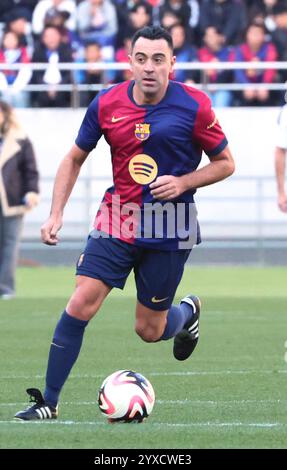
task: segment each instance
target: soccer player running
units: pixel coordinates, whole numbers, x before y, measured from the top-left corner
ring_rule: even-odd
[[[89,106],[74,144],[61,163],[56,176],[50,217],[41,229],[43,243],[56,246],[62,223],[63,211],[84,162],[103,134],[111,148],[114,186],[106,191],[84,251],[77,263],[76,287],[56,327],[50,348],[44,395],[37,389],[26,389],[35,404],[14,416],[21,420],[55,419],[58,415],[58,403],[60,392],[80,352],[85,329],[113,287],[123,288],[130,271],[134,270],[137,293],[135,331],[146,343],[174,338],[173,354],[177,360],[185,360],[191,355],[198,341],[200,302],[196,295],[188,295],[177,305],[171,305],[193,244],[200,243],[200,237],[193,197],[197,188],[215,183],[231,175],[234,170],[234,162],[225,137],[211,107],[209,97],[197,89],[169,80],[175,61],[171,35],[161,27],[145,27],[134,34],[129,60],[134,79],[117,85],[99,93]],[[208,155],[210,163],[197,170],[203,151]],[[161,230],[157,226],[160,215],[162,219]],[[172,231],[169,226],[175,222],[176,230]]]
[[[282,107],[279,117],[278,122],[276,142],[275,153],[275,169],[277,185],[278,197],[278,205],[281,211],[287,213],[287,192],[285,188],[286,163],[287,155],[287,104]]]

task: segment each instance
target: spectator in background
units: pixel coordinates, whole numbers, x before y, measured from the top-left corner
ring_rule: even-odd
[[[21,47],[25,47],[30,58],[32,56],[34,47],[34,42],[31,29],[31,24],[29,20],[25,9],[21,8],[15,8],[6,15],[6,26],[5,30],[11,31],[17,35],[19,39],[19,43]]]
[[[191,28],[195,28],[198,26],[199,20],[200,8],[198,0],[188,0],[188,3],[190,7],[191,11],[190,17],[189,20],[189,25]]]
[[[62,91],[57,91],[57,85],[71,83],[71,75],[69,70],[60,70],[57,63],[73,62],[71,46],[62,42],[61,34],[58,28],[54,26],[47,26],[43,32],[41,41],[35,49],[33,56],[32,61],[36,63],[45,63],[49,64],[46,70],[34,70],[32,78],[32,84],[48,85],[48,91],[33,92],[33,104],[40,107],[64,107],[70,105],[70,92]]]
[[[199,61],[205,63],[230,62],[234,60],[234,56],[232,48],[224,45],[224,38],[215,27],[210,26],[206,29],[203,40],[204,45],[198,52]],[[211,68],[204,72],[208,78],[208,83],[230,83],[233,79],[233,75],[231,71],[225,70],[218,70]],[[217,91],[208,92],[212,102],[213,107],[223,107],[230,106],[232,101],[232,93],[227,90],[219,90]]]
[[[44,29],[48,26],[54,26],[58,28],[60,30],[62,38],[62,41],[68,43],[70,42],[69,37],[69,31],[65,24],[70,15],[69,12],[65,11],[61,11],[54,8],[50,8],[47,12],[44,19]]]
[[[70,13],[65,22],[65,26],[68,30],[73,31],[76,29],[76,20],[75,16],[76,12],[76,7],[75,0],[40,0],[35,9],[33,14],[32,21],[32,25],[33,33],[38,36],[43,32],[45,25],[45,21],[46,15],[52,10]]]
[[[25,16],[30,23],[32,17],[32,13],[39,0],[1,0],[0,3],[0,21],[5,22],[6,22],[6,15],[15,10],[20,8],[24,10],[25,10]]]
[[[274,13],[275,28],[272,33],[271,37],[274,44],[278,52],[278,61],[287,61],[287,2],[283,2],[285,3],[281,3],[274,7],[273,13]],[[287,71],[283,69],[280,73],[280,77],[281,81],[287,81]]]
[[[190,19],[191,17],[191,8],[187,0],[164,0],[164,2],[160,8],[159,15],[161,23],[162,25],[162,19],[165,13],[169,12],[170,13],[174,14],[177,18],[177,23],[183,24],[182,25],[186,28],[188,28]]]
[[[29,96],[27,91],[24,91],[25,86],[29,83],[32,74],[30,68],[26,66],[19,70],[11,69],[0,71],[0,86],[1,98],[7,100],[13,107],[27,107],[29,103]],[[3,35],[0,53],[0,63],[5,64],[28,64],[30,61],[25,47],[21,47],[19,43],[19,38],[13,31],[8,31]]]
[[[255,63],[273,61],[277,61],[277,52],[273,43],[265,40],[265,27],[261,24],[253,23],[247,28],[245,36],[245,43],[239,46],[235,50],[235,60],[241,62],[246,62]],[[239,69],[234,72],[236,83],[271,83],[275,81],[276,75],[276,70],[270,69],[261,70],[250,67],[250,69]],[[237,95],[239,99],[239,104],[244,106],[261,105],[270,105],[270,91],[266,88],[261,88],[255,89],[245,89]]]
[[[18,123],[13,111],[11,107],[3,101],[0,101],[0,299],[9,299],[15,296],[15,273],[17,262],[18,249],[24,214],[37,205],[39,197],[38,174],[33,147],[25,132]]]
[[[239,43],[242,39],[242,34],[246,26],[247,21],[246,18],[246,12],[244,2],[240,0],[203,0],[200,9],[200,30],[203,38],[206,28],[213,25],[223,36],[224,44],[229,45],[234,45]]]
[[[118,49],[116,52],[115,57],[115,61],[118,63],[128,63],[129,61],[129,56],[131,52],[131,35],[127,34],[125,38],[124,37],[124,42],[123,47]],[[121,70],[117,71],[115,79],[116,84],[117,83],[126,80],[131,80],[133,76],[132,72],[129,67],[125,70]]]
[[[84,51],[84,59],[82,62],[89,64],[89,68],[78,71],[75,73],[77,83],[90,85],[103,84],[113,81],[115,75],[113,71],[107,71],[96,68],[96,63],[105,61],[103,57],[100,45],[97,43],[90,43],[85,46]],[[90,103],[95,97],[99,91],[93,90],[86,91],[80,91],[80,106],[87,107]]]
[[[189,25],[192,20],[191,2],[189,2],[186,0],[163,0],[161,5],[159,8],[159,15],[160,25],[164,28],[170,31],[174,25],[182,25],[185,29],[186,37],[186,41],[191,41],[191,29]]]
[[[83,43],[94,41],[98,42],[102,46],[109,46],[113,48],[115,47],[116,35],[118,31],[118,26],[116,8],[110,0],[85,0],[78,5],[76,13],[77,19],[77,26],[80,38]]]
[[[5,18],[7,14],[12,8],[11,1],[9,0],[1,0],[0,5],[0,23],[5,23],[6,19]]]
[[[184,62],[194,62],[198,61],[197,49],[187,42],[186,31],[183,25],[178,24],[171,27],[170,32],[172,37],[174,49],[174,54],[177,58],[176,61],[177,63]],[[199,74],[197,70],[192,70],[176,69],[173,73],[173,79],[177,81],[193,83],[199,81]]]
[[[165,29],[170,30],[175,25],[181,24],[178,16],[174,13],[170,11],[166,11],[162,13],[160,25]]]
[[[66,26],[67,20],[71,14],[66,11],[62,11],[52,8],[47,13],[45,17],[44,24],[45,28],[48,26],[54,26],[58,28],[61,34],[62,42],[71,46],[73,53],[73,57],[76,59],[78,53],[82,46],[79,39],[77,32],[69,30]]]
[[[133,35],[135,31],[151,24],[152,14],[152,7],[143,1],[142,1],[138,3],[130,10],[128,15],[130,29],[131,31]]]
[[[191,12],[189,20],[189,28],[192,33],[192,38],[194,45],[199,46],[200,44],[200,30],[199,26],[200,8],[199,2],[196,0],[188,0],[188,3],[191,9]]]
[[[274,9],[278,4],[282,3],[282,0],[259,0],[253,3],[249,6],[248,11],[248,23],[257,22],[261,22],[265,24],[266,31],[271,32],[275,29],[274,13]]]

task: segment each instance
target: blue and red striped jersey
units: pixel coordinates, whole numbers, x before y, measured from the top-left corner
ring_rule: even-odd
[[[168,204],[173,211],[173,215],[176,220],[180,208],[184,207],[185,220],[183,224],[186,231],[184,237],[177,233],[171,237],[165,226],[162,236],[157,236],[152,227],[152,235],[146,236],[148,230],[144,229],[144,220],[143,213],[154,209],[153,205],[164,206],[164,202],[156,201],[151,194],[149,186],[156,178],[162,175],[180,176],[195,171],[201,160],[203,150],[210,158],[220,153],[228,143],[212,109],[209,97],[201,91],[178,82],[170,81],[164,98],[157,105],[137,105],[133,98],[134,81],[131,80],[114,86],[99,93],[89,106],[82,123],[75,143],[84,151],[91,151],[96,145],[99,139],[103,134],[111,150],[114,186],[106,190],[101,207],[95,219],[95,227],[112,235],[112,225],[118,221],[118,238],[137,245],[170,250],[178,249],[178,241],[185,238],[188,230],[196,230],[188,218],[194,218],[190,211],[190,206],[194,206],[194,190],[187,191]],[[133,225],[132,236],[129,225]],[[166,220],[167,216],[168,211],[163,213]],[[136,214],[143,216],[138,219]]]

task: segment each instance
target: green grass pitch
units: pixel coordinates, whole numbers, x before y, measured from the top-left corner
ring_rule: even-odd
[[[287,268],[246,268],[188,267],[177,293],[177,300],[191,291],[202,298],[201,336],[199,344],[191,358],[183,363],[175,361],[172,354],[172,340],[148,345],[139,339],[133,330],[135,298],[134,279],[130,278],[124,292],[114,290],[87,330],[82,352],[62,393],[59,421],[25,423],[13,421],[13,414],[27,405],[25,389],[33,386],[43,389],[48,349],[55,324],[74,286],[73,269],[63,268],[22,268],[18,270],[18,297],[13,301],[0,301],[1,354],[0,359],[0,422],[0,448],[88,448],[92,449],[157,448],[287,448],[287,442],[287,329],[286,288]],[[96,403],[97,391],[103,379],[112,372],[126,367],[143,373],[152,383],[156,394],[156,402],[152,415],[142,424],[108,424],[99,411]]]

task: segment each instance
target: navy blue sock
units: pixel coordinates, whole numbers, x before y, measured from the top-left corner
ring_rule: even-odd
[[[89,321],[80,320],[69,315],[64,311],[56,327],[50,350],[46,378],[46,388],[44,394],[44,398],[46,402],[53,406],[57,405],[60,392],[79,354],[81,348],[84,332]]]
[[[163,334],[160,340],[167,340],[173,337],[182,330],[184,326],[192,317],[193,313],[193,309],[189,304],[185,303],[181,303],[181,304],[177,306],[173,305],[170,308],[167,315],[167,321],[165,329]]]

